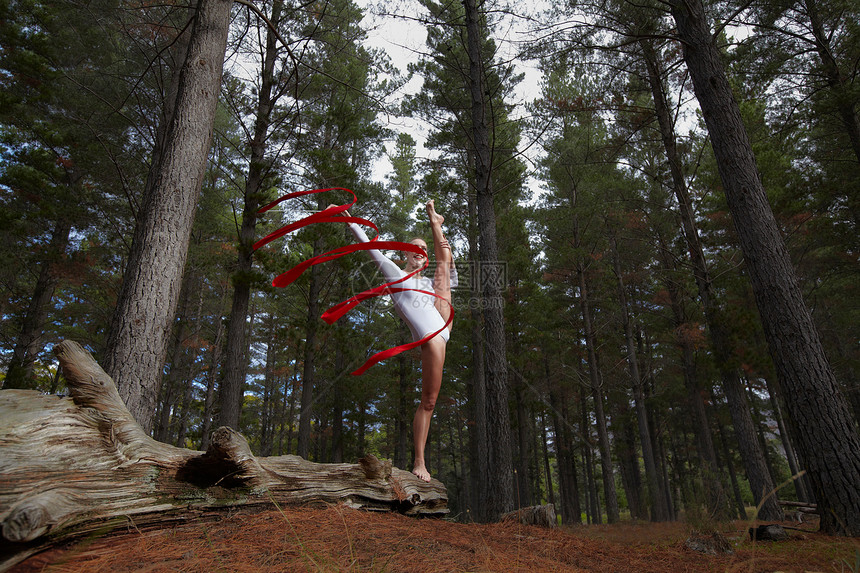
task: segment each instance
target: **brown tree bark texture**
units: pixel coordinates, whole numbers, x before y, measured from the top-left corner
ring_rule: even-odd
[[[155,441],[142,431],[122,402],[112,380],[79,344],[66,340],[55,347],[72,397],[59,397],[28,390],[0,390],[0,522],[0,571],[51,544],[119,526],[142,527],[189,520],[219,508],[309,503],[341,503],[354,508],[399,512],[409,515],[444,515],[447,511],[447,489],[437,479],[427,483],[370,455],[355,464],[317,464],[292,455],[255,458],[242,434],[224,426],[216,430],[206,453],[179,448]]]
[[[464,4],[469,62],[469,89],[471,101],[472,132],[474,144],[476,202],[480,236],[480,259],[483,284],[483,297],[489,305],[482,312],[484,324],[485,377],[487,424],[487,464],[486,505],[487,517],[492,520],[514,508],[514,490],[510,416],[508,409],[509,392],[504,317],[500,285],[504,277],[500,276],[492,182],[492,157],[487,119],[487,103],[484,98],[483,65],[480,46],[482,37],[480,17],[475,0],[464,0]]]
[[[711,139],[726,197],[735,225],[771,354],[785,395],[787,413],[798,434],[797,446],[805,462],[822,511],[822,532],[860,536],[860,441],[846,403],[825,354],[810,313],[804,301],[789,256],[759,177],[752,148],[710,30],[704,7],[699,0],[671,3],[672,12],[683,45],[684,55]]]
[[[150,431],[173,319],[176,311],[194,217],[206,167],[217,105],[232,4],[230,0],[199,0],[185,61],[178,79],[175,104],[160,152],[150,173],[143,205],[136,224],[132,248],[111,326],[104,359],[105,368],[114,378],[129,409],[145,430]]]

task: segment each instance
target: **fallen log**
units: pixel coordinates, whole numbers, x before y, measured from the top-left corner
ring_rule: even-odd
[[[59,397],[26,390],[0,390],[0,571],[52,544],[118,526],[141,527],[186,521],[216,509],[310,503],[341,503],[354,508],[383,511],[397,511],[407,515],[441,516],[448,512],[446,487],[436,479],[427,483],[370,455],[356,464],[316,464],[293,455],[256,458],[242,435],[227,426],[215,430],[207,452],[178,448],[155,441],[144,433],[125,407],[112,380],[86,351],[75,342],[64,341],[55,348],[71,397]]]
[[[818,513],[817,505],[812,503],[804,502],[797,502],[793,501],[779,500],[778,502],[781,506],[794,508],[795,510],[803,513],[816,514]]]

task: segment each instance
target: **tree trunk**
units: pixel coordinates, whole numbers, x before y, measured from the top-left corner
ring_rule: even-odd
[[[298,368],[296,368],[291,387],[289,401],[289,409],[287,417],[287,429],[286,452],[289,453],[292,451],[292,443],[294,431],[295,407],[297,396],[299,393],[299,383]],[[298,364],[298,355],[295,363]]]
[[[801,293],[793,268],[760,179],[751,146],[700,0],[689,0],[682,3],[673,2],[671,8],[683,45],[684,57],[691,74],[695,92],[708,128],[729,208],[733,217],[771,354],[786,401],[789,418],[800,428],[797,445],[809,471],[821,513],[821,531],[860,536],[860,440]]]
[[[35,388],[36,384],[32,379],[35,359],[43,346],[42,337],[44,326],[48,316],[49,308],[58,281],[57,264],[64,255],[69,242],[71,223],[61,218],[55,224],[47,250],[46,255],[40,264],[39,273],[28,308],[23,320],[21,331],[16,342],[2,387],[8,389],[16,388],[20,389]]]
[[[212,427],[212,423],[215,417],[215,390],[217,382],[217,374],[223,347],[223,337],[225,329],[223,323],[222,316],[224,308],[226,304],[226,285],[225,285],[215,322],[216,322],[216,331],[213,343],[211,347],[211,354],[206,375],[206,391],[204,401],[204,408],[201,435],[201,449],[208,449],[210,434]]]
[[[160,159],[150,175],[153,180],[141,210],[121,291],[113,317],[105,354],[105,363],[130,411],[146,433],[151,430],[167,343],[177,304],[195,211],[206,167],[218,98],[232,4],[230,0],[200,0],[190,37],[187,55],[178,79],[175,111],[165,133],[164,146]]]
[[[663,488],[666,501],[667,510],[672,520],[677,520],[678,516],[677,505],[673,494],[672,485],[669,476],[669,461],[666,454],[662,433],[658,434],[656,429],[658,428],[653,410],[649,410],[649,426],[652,430],[652,448],[655,453],[655,458],[660,462],[661,484]]]
[[[764,520],[780,520],[784,517],[779,506],[774,483],[771,478],[763,452],[759,444],[755,426],[739,375],[735,372],[724,372],[723,383],[723,389],[728,401],[728,405],[740,452],[756,505],[760,507],[757,518]]]
[[[793,445],[793,439],[789,436],[779,403],[780,399],[777,394],[776,388],[776,384],[765,378],[765,382],[769,396],[774,418],[776,419],[781,440],[786,456],[798,500],[802,502],[811,502],[805,490],[804,482]]]
[[[659,126],[673,182],[673,189],[678,203],[683,232],[686,240],[700,299],[703,306],[717,366],[721,374],[724,390],[730,403],[730,411],[740,444],[741,454],[754,495],[757,504],[761,503],[760,518],[765,519],[781,519],[781,511],[777,503],[774,485],[768,473],[763,452],[751,438],[749,431],[755,429],[737,372],[731,365],[733,361],[728,335],[720,321],[712,294],[712,282],[697,228],[693,206],[688,191],[681,161],[676,145],[674,128],[663,87],[659,62],[650,40],[640,40],[649,73],[649,78]]]
[[[279,345],[275,328],[274,321],[270,315],[265,322],[269,323],[264,326],[268,332],[268,342],[266,346],[266,355],[263,382],[263,398],[261,406],[260,435],[260,455],[270,456],[273,450],[276,419],[275,413],[277,405],[281,401],[277,400],[277,378],[275,370]]]
[[[692,342],[686,331],[694,326],[689,323],[680,293],[681,287],[667,273],[664,281],[670,300],[670,305],[674,319],[676,339],[680,354],[682,372],[690,410],[692,414],[691,420],[699,454],[702,461],[701,473],[704,485],[708,513],[719,520],[726,515],[727,499],[719,475],[716,453],[703,395],[705,391],[701,386],[697,372],[695,353]],[[662,236],[658,236],[659,250],[664,268],[674,272],[675,266],[672,255]]]
[[[274,0],[267,30],[266,44],[258,96],[254,132],[250,144],[250,159],[245,187],[241,227],[239,233],[237,266],[232,278],[234,289],[232,306],[227,331],[227,345],[224,368],[224,376],[221,389],[221,424],[235,428],[239,427],[247,365],[248,342],[246,325],[251,294],[252,270],[257,212],[263,203],[266,192],[263,185],[268,169],[265,161],[271,117],[275,102],[272,98],[272,91],[275,84],[274,69],[279,50],[275,28],[280,24],[283,0]]]
[[[157,422],[153,430],[153,436],[157,441],[171,443],[170,436],[171,432],[170,423],[172,412],[176,405],[177,399],[185,393],[179,390],[182,384],[181,375],[185,370],[182,366],[185,361],[183,343],[186,337],[190,297],[191,273],[184,277],[174,328],[172,333],[169,366],[168,372],[162,376],[160,399],[160,407],[156,418]]]
[[[26,390],[0,390],[0,446],[3,452],[4,478],[0,484],[0,569],[4,570],[33,553],[62,541],[87,538],[110,529],[183,522],[220,508],[291,503],[343,503],[351,507],[400,512],[409,515],[442,515],[448,512],[445,486],[435,479],[428,483],[371,456],[353,464],[312,464],[294,456],[256,458],[244,437],[226,426],[214,431],[211,447],[204,453],[161,444],[145,434],[124,406],[111,379],[79,345],[66,340],[55,347],[72,397],[63,398]]]
[[[628,370],[630,374],[642,453],[651,505],[651,520],[657,522],[668,521],[665,501],[662,494],[662,490],[659,486],[656,465],[650,441],[650,432],[647,422],[647,416],[642,387],[642,383],[636,350],[637,346],[634,339],[623,278],[620,265],[616,240],[614,234],[609,238],[613,253],[613,265],[618,287],[620,310],[625,336],[627,354]]]
[[[479,272],[486,307],[483,311],[486,366],[488,478],[487,491],[493,493],[487,497],[487,518],[494,520],[514,508],[510,422],[508,404],[507,364],[503,304],[501,289],[505,282],[499,259],[496,238],[496,224],[491,181],[491,154],[486,102],[484,98],[483,65],[480,46],[483,36],[475,0],[464,0],[469,61],[469,84],[471,99],[473,141],[475,146],[477,207],[480,232],[480,267]]]
[[[516,406],[517,427],[518,457],[516,464],[517,470],[516,480],[517,502],[516,507],[526,507],[534,504],[531,486],[531,474],[529,466],[529,455],[531,442],[530,437],[531,419],[527,410],[523,394],[522,382],[519,382],[514,393],[514,398]]]
[[[468,404],[470,420],[469,431],[470,473],[472,498],[470,504],[473,520],[480,522],[486,521],[487,517],[485,509],[487,505],[488,462],[486,388],[482,326],[482,312],[470,304],[469,309],[471,329],[471,375],[467,381],[470,399]],[[469,259],[474,263],[479,260],[477,218],[477,206],[473,197],[470,193],[468,199],[469,221],[468,243],[469,247]],[[473,268],[471,274],[470,294],[473,301],[481,300],[481,286],[475,279],[479,268]]]
[[[548,502],[555,507],[556,505],[551,468],[549,458],[548,439],[545,416],[542,409],[540,417],[541,433],[539,438],[540,442],[544,472],[546,479],[547,485],[546,489],[547,493]],[[557,440],[558,439],[556,435],[556,448],[558,447]]]
[[[727,469],[732,487],[738,517],[743,520],[748,519],[745,506],[734,468],[734,465],[728,445],[726,435],[726,431],[724,425],[719,420],[718,416],[718,429],[721,446]]]
[[[559,494],[561,501],[561,507],[562,523],[567,524],[582,524],[581,514],[580,495],[576,470],[576,453],[573,446],[573,437],[567,407],[557,389],[551,387],[550,394],[551,417],[555,436],[556,452],[559,477]]]
[[[367,405],[364,401],[358,404],[357,427],[356,436],[358,456],[363,456],[365,452],[365,436],[367,417]],[[428,440],[427,450],[429,450],[430,443]]]
[[[319,318],[319,300],[321,288],[320,271],[318,265],[310,268],[310,281],[308,297],[308,311],[306,317],[306,334],[300,405],[297,447],[297,453],[300,457],[308,459],[311,435],[311,422],[313,414],[315,367],[316,337]],[[322,251],[322,239],[318,238],[314,243],[313,255],[318,256]]]
[[[768,420],[761,412],[758,405],[758,400],[747,376],[743,375],[740,377],[744,384],[746,397],[749,404],[755,426],[756,435],[760,446],[771,481],[774,482],[775,477],[778,477],[775,467],[772,451],[768,446],[768,441],[765,435],[765,427]]]
[[[398,404],[395,423],[396,435],[395,453],[394,460],[396,467],[406,468],[409,458],[409,445],[410,425],[409,414],[412,410],[412,401],[410,397],[411,384],[410,377],[412,369],[405,353],[399,353],[396,358],[398,367]],[[408,328],[404,321],[398,321],[398,330],[399,336],[398,345],[407,344]]]
[[[649,519],[648,511],[642,495],[642,484],[639,463],[639,457],[636,446],[636,442],[632,424],[628,423],[630,413],[628,409],[619,418],[619,424],[613,424],[614,445],[622,480],[622,486],[626,495],[627,505],[632,519],[637,520]]]
[[[179,412],[173,424],[177,427],[176,437],[174,444],[180,447],[185,447],[186,439],[195,384],[193,383],[202,368],[198,364],[200,349],[199,341],[201,330],[201,320],[204,298],[204,293],[201,288],[197,294],[197,302],[194,316],[190,320],[195,326],[190,336],[195,341],[190,355],[184,362],[185,371],[182,400]]]
[[[346,367],[343,349],[343,344],[338,344],[335,350],[335,379],[332,385],[333,403],[331,411],[332,415],[332,440],[331,461],[335,463],[339,463],[343,461],[344,455],[343,447],[344,439],[343,425],[344,409],[344,402],[343,398],[346,390],[342,373],[344,372]],[[406,467],[405,463],[404,465],[396,467]]]
[[[592,324],[591,313],[589,301],[589,292],[584,271],[580,267],[576,272],[578,280],[580,309],[583,319],[583,334],[586,346],[589,378],[594,407],[596,426],[601,463],[601,468],[608,523],[616,523],[619,519],[619,512],[613,464],[606,416],[604,411],[602,382],[596,349],[596,342]]]
[[[586,486],[586,503],[588,522],[589,524],[598,523],[602,523],[602,513],[600,508],[598,491],[596,481],[594,477],[593,446],[593,442],[589,431],[590,425],[588,418],[587,401],[585,388],[584,385],[580,387],[580,400],[581,432],[583,443],[582,447],[583,453],[583,462]]]

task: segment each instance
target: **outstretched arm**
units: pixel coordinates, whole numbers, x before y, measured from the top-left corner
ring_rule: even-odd
[[[385,278],[389,282],[400,280],[405,274],[400,268],[380,251],[377,249],[372,249],[367,251],[370,255]],[[370,241],[362,227],[354,223],[348,223],[348,227],[358,242],[366,243]],[[350,216],[349,212],[345,211],[346,216]],[[329,208],[335,206],[330,204]]]

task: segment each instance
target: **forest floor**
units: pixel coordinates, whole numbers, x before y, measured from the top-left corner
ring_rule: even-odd
[[[291,507],[254,512],[237,510],[214,521],[200,521],[157,530],[117,532],[36,554],[10,570],[17,573],[46,572],[269,572],[315,571],[372,572],[610,572],[614,573],[677,572],[855,572],[855,560],[860,558],[860,541],[817,534],[817,522],[799,525],[808,531],[788,531],[791,539],[781,542],[750,542],[747,530],[758,523],[738,521],[718,524],[717,529],[730,543],[733,553],[719,556],[700,553],[685,547],[692,527],[682,522],[655,524],[640,522],[548,529],[511,523],[467,524],[438,519],[417,519],[396,514],[367,512],[336,506],[323,508]]]

